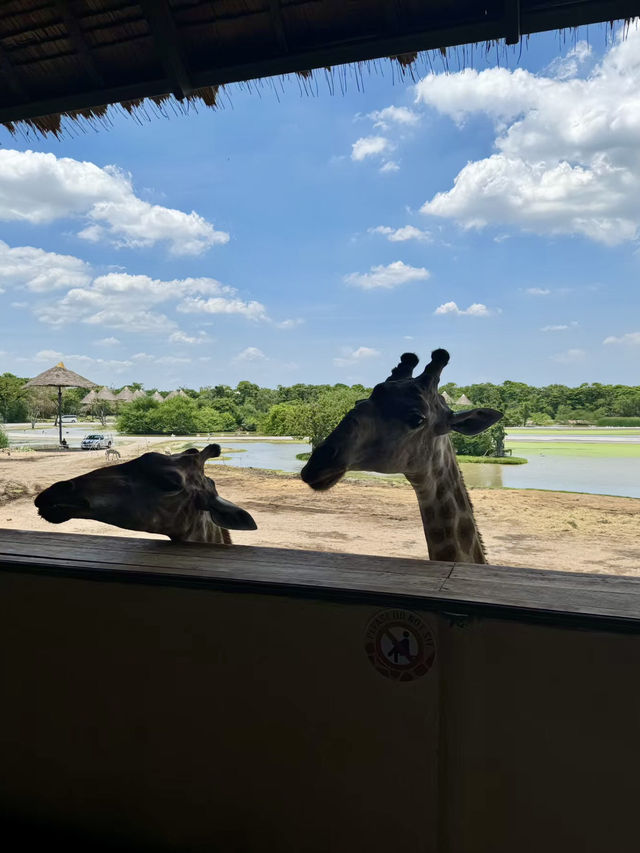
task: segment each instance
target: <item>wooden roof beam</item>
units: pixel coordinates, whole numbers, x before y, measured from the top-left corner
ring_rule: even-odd
[[[171,11],[166,0],[138,0],[148,23],[165,74],[172,84],[171,91],[179,101],[192,94],[194,88],[181,52],[179,46],[179,37]]]
[[[55,0],[55,6],[63,21],[70,38],[93,84],[99,87],[104,85],[104,79],[97,67],[88,44],[80,27],[77,20],[72,11],[68,0]]]
[[[506,33],[505,37],[505,41],[507,45],[517,44],[520,39],[520,0],[506,0],[505,29]]]
[[[278,46],[283,53],[289,53],[289,48],[285,31],[280,0],[270,0],[270,15]]]

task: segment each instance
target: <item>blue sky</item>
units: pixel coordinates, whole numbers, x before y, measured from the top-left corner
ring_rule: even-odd
[[[300,382],[376,382],[384,379],[402,351],[413,350],[424,358],[436,345],[450,349],[452,360],[445,379],[460,382],[518,380],[539,384],[592,381],[638,383],[640,320],[638,228],[640,217],[640,31],[632,28],[625,40],[609,39],[606,27],[590,27],[565,40],[555,33],[532,37],[523,47],[486,55],[476,48],[472,67],[461,71],[454,53],[447,69],[421,61],[410,79],[385,60],[365,70],[359,86],[353,68],[335,72],[332,95],[322,72],[306,86],[296,78],[224,90],[221,109],[136,120],[112,110],[109,129],[77,131],[59,140],[15,137],[0,129],[0,369],[32,376],[59,360],[96,382],[118,386],[136,380],[165,389],[252,380],[270,386]]]

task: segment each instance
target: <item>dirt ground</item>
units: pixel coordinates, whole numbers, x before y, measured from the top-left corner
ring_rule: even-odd
[[[257,521],[258,531],[232,533],[235,543],[393,556],[426,558],[427,552],[416,500],[411,487],[344,481],[328,493],[314,493],[296,476],[283,476],[253,469],[211,466],[207,473],[214,477],[220,494],[248,509]],[[496,564],[571,571],[640,575],[640,499],[522,490],[472,490],[471,496],[490,562]],[[72,477],[107,463],[103,451],[62,453],[14,452],[9,455],[0,452],[0,528],[51,530],[55,528],[39,517],[33,503],[33,496],[56,481]],[[146,535],[85,520],[72,520],[56,528],[59,532],[136,536]],[[119,448],[124,462],[147,449],[138,443]]]

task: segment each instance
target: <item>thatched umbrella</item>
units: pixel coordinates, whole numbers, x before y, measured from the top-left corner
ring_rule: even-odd
[[[27,382],[24,387],[39,387],[41,386],[58,388],[58,411],[59,441],[62,446],[62,387],[76,387],[92,389],[97,384],[66,368],[62,361],[55,366],[45,371]]]

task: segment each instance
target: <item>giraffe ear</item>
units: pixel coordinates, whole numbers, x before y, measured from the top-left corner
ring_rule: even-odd
[[[245,510],[229,501],[222,498],[218,495],[213,496],[209,496],[207,502],[207,507],[214,522],[219,526],[227,529],[236,530],[253,530],[257,529],[257,524],[249,513]]]
[[[471,436],[479,434],[492,426],[503,417],[503,413],[493,409],[487,408],[478,408],[476,409],[452,413],[449,423],[450,429],[465,435]]]

